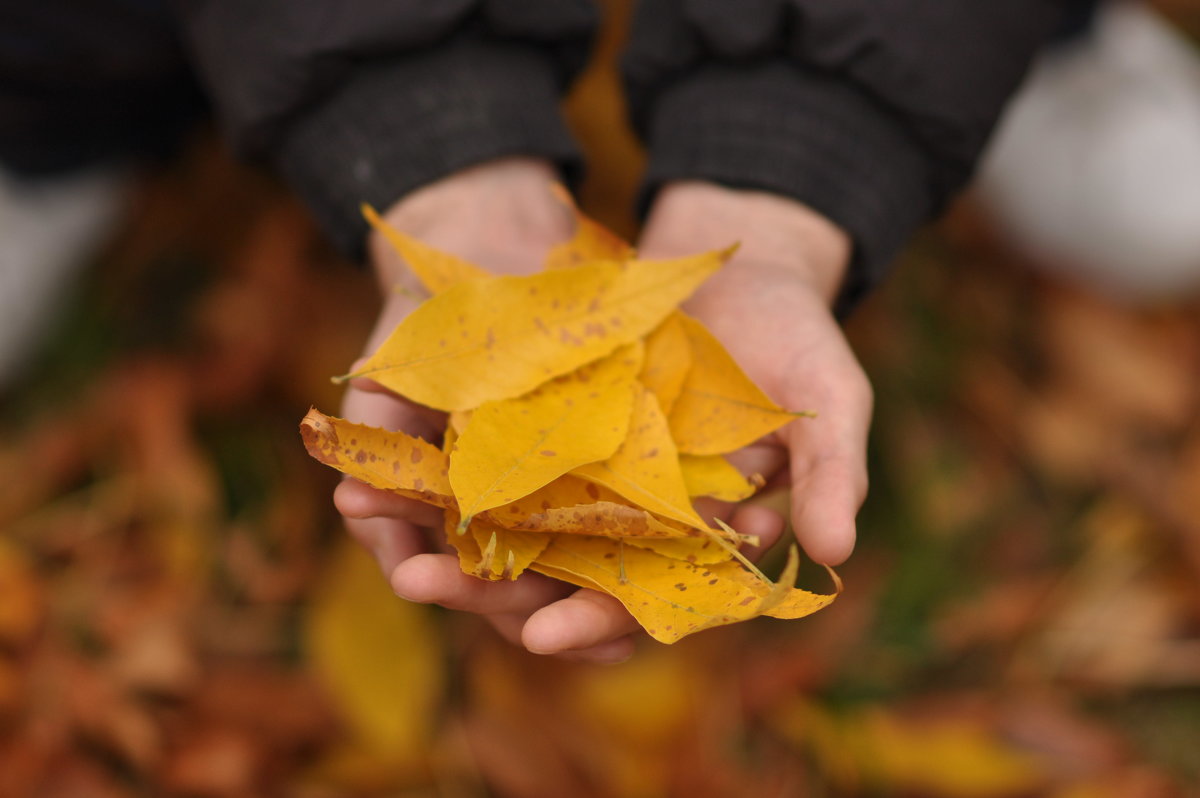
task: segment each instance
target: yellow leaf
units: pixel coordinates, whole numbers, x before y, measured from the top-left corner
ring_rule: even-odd
[[[395,229],[380,217],[370,205],[362,204],[361,212],[374,229],[382,234],[431,294],[437,294],[458,283],[490,277],[488,272],[456,256],[436,249]]]
[[[625,346],[602,360],[551,381],[528,394],[516,398],[485,403],[474,410],[450,460],[449,479],[465,522],[479,513],[525,496],[579,465],[608,457],[620,446],[629,427],[633,400],[634,377],[641,365],[641,343]]]
[[[346,539],[339,545],[304,617],[304,641],[308,656],[354,733],[360,748],[367,748],[378,756],[418,765],[427,751],[444,686],[440,647],[427,608],[396,599],[380,576],[376,563],[362,547]]]
[[[720,343],[700,322],[680,314],[681,323],[691,348],[692,365],[679,396],[672,408],[669,420],[671,433],[681,453],[699,455],[722,454],[734,451],[781,427],[800,415],[780,408],[748,378]]]
[[[306,449],[313,458],[369,485],[443,508],[455,507],[450,481],[447,476],[448,458],[441,450],[424,440],[405,434],[357,424],[323,414],[315,409],[310,409],[301,423],[300,430]]]
[[[732,249],[668,261],[599,262],[572,269],[521,276],[496,277],[460,283],[428,299],[400,323],[386,341],[353,376],[370,377],[386,387],[421,404],[448,411],[472,409],[486,402],[518,396],[641,338],[723,263]]]
[[[664,538],[689,537],[701,534],[695,529],[672,527],[655,518],[644,510],[621,503],[601,501],[588,504],[557,508],[549,508],[523,516],[512,514],[504,525],[512,529],[543,533],[561,533],[595,535],[611,537],[643,537]],[[494,514],[489,514],[489,518],[495,518]]]
[[[458,554],[460,567],[463,572],[490,581],[498,581],[504,579],[516,579],[544,549],[550,540],[548,536],[508,530],[477,518],[470,522],[465,534],[458,534],[458,527],[461,520],[456,510],[448,510],[444,517],[444,531],[448,541]]]
[[[614,536],[684,537],[703,535],[700,531],[688,525],[656,517],[639,507],[631,506],[618,493],[578,477],[564,475],[528,495],[509,503],[486,511],[481,518],[509,529],[536,532],[557,532]]]
[[[580,212],[570,195],[561,185],[555,184],[552,188],[556,197],[572,211],[576,226],[575,233],[570,240],[551,248],[544,265],[545,270],[568,268],[598,260],[625,261],[635,257],[635,249],[617,235]]]
[[[473,534],[458,534],[457,528],[461,520],[456,510],[452,509],[444,512],[443,528],[447,542],[453,547],[458,555],[460,568],[465,573],[474,575],[475,571],[479,569],[482,558],[482,550]]]
[[[488,520],[510,528],[522,528],[519,523],[531,516],[551,508],[563,508],[589,504],[600,501],[621,501],[614,493],[577,477],[564,475],[531,493],[512,502],[489,510],[486,515]]]
[[[802,593],[812,612],[832,602],[837,595],[812,594],[787,585],[778,589],[748,572],[732,560],[703,564],[672,559],[622,541],[598,537],[557,535],[530,569],[581,586],[600,590],[616,597],[652,638],[664,643],[673,643],[685,636],[704,629],[750,619],[783,604],[800,611]]]
[[[774,600],[769,602],[763,613],[768,616],[781,619],[794,619],[807,616],[827,605],[842,592],[843,586],[841,579],[832,568],[825,567],[834,584],[834,594],[818,594],[790,587],[790,582],[794,580],[794,575],[788,580],[781,579],[780,582],[789,581],[789,588]],[[795,547],[789,551],[789,558],[794,557]]]
[[[610,489],[636,505],[656,514],[701,529],[709,528],[691,505],[679,465],[679,461],[666,420],[649,390],[639,385],[635,395],[634,407],[627,437],[616,452],[604,462],[592,463],[576,468],[573,474]]]
[[[468,410],[462,411],[454,411],[448,414],[448,428],[453,430],[457,434],[461,434],[469,422],[472,411]]]
[[[1039,788],[1045,786],[1046,776],[1044,766],[1034,755],[984,728],[981,723],[962,719],[945,722],[910,722],[877,710],[866,714],[848,733],[862,735],[861,739],[852,741],[858,748],[870,746],[874,759],[863,762],[863,770],[884,787],[912,794],[951,796],[958,798],[992,798],[996,796],[1043,794]]]
[[[727,561],[730,555],[723,547],[710,537],[678,537],[662,538],[629,536],[620,539],[628,546],[635,546],[647,549],[667,558],[695,564],[709,564]]]
[[[761,483],[761,477],[756,481],[747,478],[721,455],[679,455],[680,466],[689,496],[695,497],[704,496],[730,502],[740,501],[754,494]]]
[[[682,389],[692,362],[691,348],[682,324],[682,314],[676,310],[645,338],[646,354],[642,372],[638,379],[655,395],[664,414],[669,416],[672,408]]]
[[[474,539],[475,548],[460,550],[460,565],[463,561],[463,551],[469,551],[466,559],[470,560],[474,551],[478,551],[478,558],[466,571],[477,577],[492,581],[513,580],[520,576],[545,548],[551,539],[546,535],[510,530],[477,518],[471,521],[466,536]],[[458,538],[457,529],[447,526],[447,534]]]

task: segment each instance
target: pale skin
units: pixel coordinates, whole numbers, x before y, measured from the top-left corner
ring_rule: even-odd
[[[855,545],[855,517],[867,491],[866,442],[872,407],[872,389],[830,311],[851,253],[846,233],[809,208],[788,198],[697,182],[679,182],[661,190],[638,242],[640,257],[663,259],[742,243],[733,259],[686,302],[685,309],[704,322],[759,385],[785,408],[816,411],[817,419],[800,419],[735,456],[740,468],[792,486],[791,518],[799,543],[812,560],[834,566],[846,560]],[[633,653],[638,625],[613,597],[528,572],[514,582],[487,582],[462,573],[455,555],[437,546],[438,511],[348,479],[340,484],[333,497],[351,535],[373,552],[399,597],[482,615],[508,640],[536,653],[600,663],[623,661]],[[548,248],[572,235],[572,217],[548,190],[556,175],[550,164],[516,157],[476,166],[411,193],[384,214],[391,225],[500,274],[537,272]],[[436,438],[445,420],[366,381],[353,381],[342,411],[351,420]],[[386,302],[365,351],[368,355],[424,295],[416,279],[376,233],[368,244]],[[785,521],[772,510],[748,505],[725,508],[724,514],[741,533],[761,537],[764,549],[778,538]]]

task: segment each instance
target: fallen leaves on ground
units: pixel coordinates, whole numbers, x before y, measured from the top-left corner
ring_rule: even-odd
[[[345,570],[342,526],[328,498],[338,476],[295,445],[295,417],[311,403],[332,408],[339,397],[327,377],[351,359],[367,334],[377,290],[369,276],[320,249],[307,215],[211,147],[144,192],[124,234],[83,287],[58,338],[21,387],[0,401],[0,795],[15,798],[382,798],[395,795],[739,798],[746,795],[1109,798],[1191,798],[1200,782],[1200,664],[1197,660],[1200,596],[1200,313],[1195,301],[1146,311],[1112,308],[1064,284],[1035,276],[1012,256],[955,243],[944,229],[917,246],[849,326],[878,394],[871,495],[860,519],[860,543],[844,574],[854,589],[802,624],[733,624],[665,646],[644,646],[624,665],[599,669],[527,654],[498,638],[477,618],[406,604],[407,618],[388,620],[385,578],[366,563]],[[678,524],[630,507],[606,488],[572,476],[479,517],[510,510],[537,531],[561,528],[571,510],[536,511],[548,492],[555,505],[595,504],[582,519],[626,525],[625,549]],[[395,677],[372,695],[417,742],[404,760],[365,741],[358,699],[337,686]],[[502,521],[490,563],[499,572],[529,553]],[[321,641],[317,619],[331,603],[355,630]],[[706,560],[705,538],[671,537],[668,545]],[[147,339],[145,327],[164,314],[171,334]],[[492,538],[482,533],[468,536],[479,563]],[[343,644],[353,656],[316,653]]]
[[[613,595],[655,640],[670,644],[693,632],[765,615],[800,618],[828,605],[837,596],[796,589],[794,564],[774,584],[739,553],[740,536],[698,513],[690,498],[708,496],[734,501],[749,497],[763,480],[743,476],[722,457],[796,419],[759,390],[707,330],[676,307],[730,256],[732,249],[661,262],[638,260],[631,246],[576,210],[576,236],[551,251],[543,272],[525,277],[494,277],[391,228],[368,208],[366,218],[381,230],[432,294],[352,376],[369,378],[413,401],[450,412],[454,439],[444,455],[406,433],[364,428],[311,410],[300,427],[311,456],[373,486],[453,512],[445,531],[465,572],[486,579],[515,579],[527,569]]]

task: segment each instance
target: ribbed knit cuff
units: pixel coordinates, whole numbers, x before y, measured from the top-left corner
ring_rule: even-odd
[[[925,221],[933,208],[927,161],[919,147],[881,107],[847,83],[782,61],[751,66],[707,65],[669,85],[658,94],[646,120],[650,156],[644,196],[648,202],[657,189],[671,180],[702,179],[734,187],[769,191],[800,200],[844,229],[854,241],[854,254],[835,309],[843,317],[885,273],[886,269],[917,226]]]
[[[465,167],[502,156],[519,155],[542,157],[555,162],[569,174],[579,168],[579,154],[559,112],[559,88],[555,71],[547,56],[535,47],[466,37],[392,60],[362,64],[349,83],[289,124],[274,158],[279,170],[310,206],[337,247],[356,261],[363,256],[367,227],[360,214],[360,203],[367,202],[382,210],[410,191]]]

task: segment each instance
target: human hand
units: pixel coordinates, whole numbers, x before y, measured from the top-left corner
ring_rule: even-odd
[[[830,310],[849,260],[850,242],[845,233],[811,209],[792,200],[758,192],[733,190],[698,181],[670,184],[660,192],[639,244],[641,258],[675,257],[743,242],[730,262],[697,290],[684,309],[705,323],[748,374],[773,399],[788,410],[815,410],[816,419],[799,419],[729,458],[746,473],[760,473],[771,483],[784,482],[792,487],[791,518],[798,542],[813,560],[833,566],[849,557],[855,542],[855,517],[867,490],[866,443],[873,401],[871,388]],[[774,541],[783,527],[783,518],[767,508],[744,505],[735,510],[733,525],[739,532]]]
[[[488,582],[461,572],[457,556],[434,544],[443,537],[440,511],[347,478],[336,488],[334,500],[350,534],[373,553],[395,592],[403,598],[482,615],[507,639],[533,651],[593,662],[614,662],[627,658],[634,648],[630,633],[638,627],[619,602],[607,595],[526,571],[517,581]],[[569,211],[549,192],[556,175],[548,164],[527,159],[507,159],[476,166],[412,193],[384,213],[387,223],[437,248],[456,254],[495,273],[517,274],[538,271],[549,247],[570,237],[573,223]],[[440,441],[446,416],[392,394],[369,380],[355,379],[348,390],[341,410],[346,419]],[[377,232],[368,243],[385,302],[364,354],[371,354],[426,294],[416,278]]]

